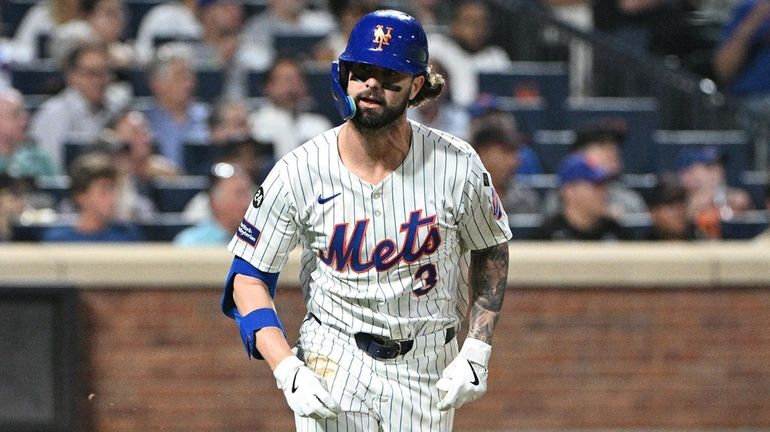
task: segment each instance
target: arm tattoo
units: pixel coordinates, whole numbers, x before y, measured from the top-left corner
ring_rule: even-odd
[[[478,339],[486,343],[491,343],[492,334],[496,325],[503,302],[506,286],[508,270],[508,243],[503,243],[492,247],[471,252],[470,276],[472,308],[470,312],[468,337]]]

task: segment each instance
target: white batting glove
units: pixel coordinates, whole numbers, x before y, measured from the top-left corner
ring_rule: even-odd
[[[331,396],[326,387],[325,381],[313,372],[296,356],[289,356],[280,362],[273,372],[278,388],[283,390],[286,399],[291,409],[300,416],[317,419],[330,418],[335,418],[341,409],[339,405]]]
[[[441,378],[437,383],[437,388],[441,391],[446,393],[436,407],[443,411],[460,407],[466,403],[480,398],[487,391],[488,363],[491,352],[491,345],[476,339],[466,339],[458,355],[444,370]]]

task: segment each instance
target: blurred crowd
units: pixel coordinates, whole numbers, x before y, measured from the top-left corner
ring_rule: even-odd
[[[449,85],[442,97],[411,110],[409,118],[468,140],[481,156],[520,240],[691,240],[731,238],[723,223],[767,206],[743,189],[730,185],[725,168],[730,161],[719,147],[686,148],[678,155],[675,171],[658,173],[644,189],[627,184],[623,164],[627,128],[607,119],[596,119],[575,130],[568,150],[554,172],[547,174],[528,137],[500,98],[479,91],[477,72],[506,71],[516,55],[501,41],[493,10],[483,1],[262,0],[190,0],[158,2],[132,22],[128,0],[48,0],[29,7],[12,34],[0,34],[0,232],[1,241],[172,241],[180,246],[227,244],[257,187],[275,162],[310,138],[339,123],[312,89],[310,70],[324,70],[343,51],[351,26],[365,13],[385,6],[413,13],[428,29],[432,68],[446,76]],[[682,20],[694,14],[723,28],[708,67],[724,86],[745,99],[746,115],[770,115],[770,43],[770,7],[758,0],[704,0],[697,3],[663,0],[552,0],[547,7],[577,25],[614,35],[638,49],[684,58],[693,46],[709,45],[681,32],[690,27]],[[44,98],[15,89],[11,71],[39,64],[59,71],[56,92]],[[213,97],[204,97],[201,88],[212,88],[203,70],[219,73]]]

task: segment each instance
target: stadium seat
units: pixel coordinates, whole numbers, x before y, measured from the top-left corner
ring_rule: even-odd
[[[0,3],[0,31],[0,36],[10,37],[15,35],[16,30],[26,14],[39,0],[5,0]]]
[[[274,35],[273,40],[274,47],[277,57],[287,57],[296,59],[301,61],[313,59],[313,52],[317,44],[322,41],[325,35],[321,34],[293,33],[280,33]]]
[[[251,17],[260,13],[264,12],[267,7],[267,0],[243,0],[244,16],[247,20]]]
[[[177,234],[183,230],[193,225],[190,221],[184,218],[180,214],[174,213],[157,214],[153,219],[140,222],[137,224],[141,231],[145,240],[151,242],[171,242]]]
[[[200,69],[195,72],[197,80],[196,95],[201,101],[205,102],[212,103],[218,100],[222,93],[224,85],[224,72],[216,69]],[[148,80],[147,72],[145,68],[135,68],[128,71],[128,79],[136,97],[147,97],[152,96],[151,89]]]
[[[744,213],[729,220],[725,220],[721,221],[720,226],[723,239],[730,240],[746,240],[751,239],[760,234],[768,228],[768,213],[763,210],[757,210]]]
[[[74,226],[77,220],[77,215],[60,215],[55,217],[55,220],[45,222],[41,221],[30,223],[15,222],[12,226],[12,241],[17,242],[40,242],[42,239],[44,234],[49,228],[70,226]]]
[[[333,125],[341,124],[342,120],[335,107],[331,91],[331,81],[328,64],[323,65],[311,66],[305,69],[305,74],[308,86],[308,91],[315,101],[315,111],[327,117]]]
[[[517,129],[529,137],[537,130],[550,129],[553,123],[551,119],[551,114],[543,100],[524,103],[512,97],[500,97],[497,101],[498,105],[497,108],[512,114],[516,120]]]
[[[178,177],[158,177],[152,181],[152,197],[158,211],[164,213],[175,213],[182,212],[187,203],[198,193],[203,190],[208,186],[208,178],[205,176],[182,176]]]
[[[545,199],[548,192],[557,188],[558,180],[556,175],[552,174],[533,174],[529,175],[522,175],[518,177],[516,181],[521,184],[533,189],[538,193],[541,199]]]
[[[53,95],[60,91],[64,85],[64,80],[58,68],[53,63],[46,61],[41,61],[28,64],[14,64],[10,71],[12,86],[21,92],[26,95]]]
[[[266,75],[266,71],[262,71],[250,70],[247,75],[247,93],[248,97],[260,97],[264,95],[264,86]]]
[[[640,213],[638,214],[629,214],[619,221],[620,224],[630,237],[631,240],[642,240],[646,239],[652,229],[652,222],[648,213]]]
[[[508,215],[509,221],[509,225],[513,235],[512,240],[517,241],[524,241],[532,239],[543,221],[542,215],[536,213],[534,214],[512,214]]]
[[[566,64],[561,62],[515,62],[506,72],[480,72],[478,76],[479,84],[479,93],[489,93],[500,96],[526,100],[533,97],[541,97],[545,102],[545,108],[550,114],[550,121],[557,121],[562,107],[569,94],[569,83],[568,70]],[[560,127],[555,124],[549,128],[555,128]]]
[[[749,193],[756,208],[760,209],[765,208],[766,192],[769,183],[768,180],[768,174],[761,171],[744,171],[741,175],[739,184],[737,185],[743,188]]]
[[[626,136],[623,148],[623,159],[626,173],[646,173],[653,172],[652,146],[653,134],[659,127],[660,121],[660,116],[657,102],[651,98],[605,98],[591,97],[589,98],[572,98],[568,99],[563,116],[565,129],[574,129],[586,126],[592,123],[601,122],[615,125],[626,130]]]
[[[628,187],[639,193],[643,196],[654,188],[657,184],[657,176],[654,174],[623,174],[621,178],[621,182]]]
[[[740,184],[741,173],[749,169],[751,149],[747,134],[742,131],[729,131],[697,130],[679,131],[659,130],[654,133],[653,137],[655,161],[655,166],[659,171],[670,170],[676,170],[677,159],[681,151],[688,148],[696,148],[706,146],[716,146],[727,156],[726,171],[728,182],[735,185]]]
[[[70,142],[66,142],[64,145],[64,164],[65,168],[70,167],[73,161],[79,156],[90,151],[97,151],[103,149],[96,145],[92,143]]]
[[[575,138],[574,132],[570,130],[538,130],[532,136],[531,144],[533,149],[537,154],[540,159],[544,172],[548,174],[556,174],[561,159],[569,153],[572,144]]]
[[[183,147],[183,155],[185,168],[185,172],[190,175],[208,175],[211,166],[215,160],[217,160],[221,152],[221,147],[208,144],[190,143],[185,143]]]
[[[126,24],[123,36],[129,40],[135,40],[139,26],[145,15],[154,7],[164,2],[161,0],[127,0],[125,3],[126,13]]]
[[[51,198],[52,203],[56,205],[69,195],[70,180],[69,176],[63,175],[58,176],[42,176],[35,179],[35,186],[38,191],[47,195]]]

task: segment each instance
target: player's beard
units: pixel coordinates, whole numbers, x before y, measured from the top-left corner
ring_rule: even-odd
[[[382,101],[382,105],[378,108],[362,108],[359,103],[362,97],[372,97],[371,93],[365,92],[356,96],[356,112],[352,121],[359,130],[374,130],[381,129],[388,126],[397,120],[406,111],[409,101],[408,94],[405,94],[403,99],[400,103],[390,106],[385,104],[384,97],[378,99]]]

